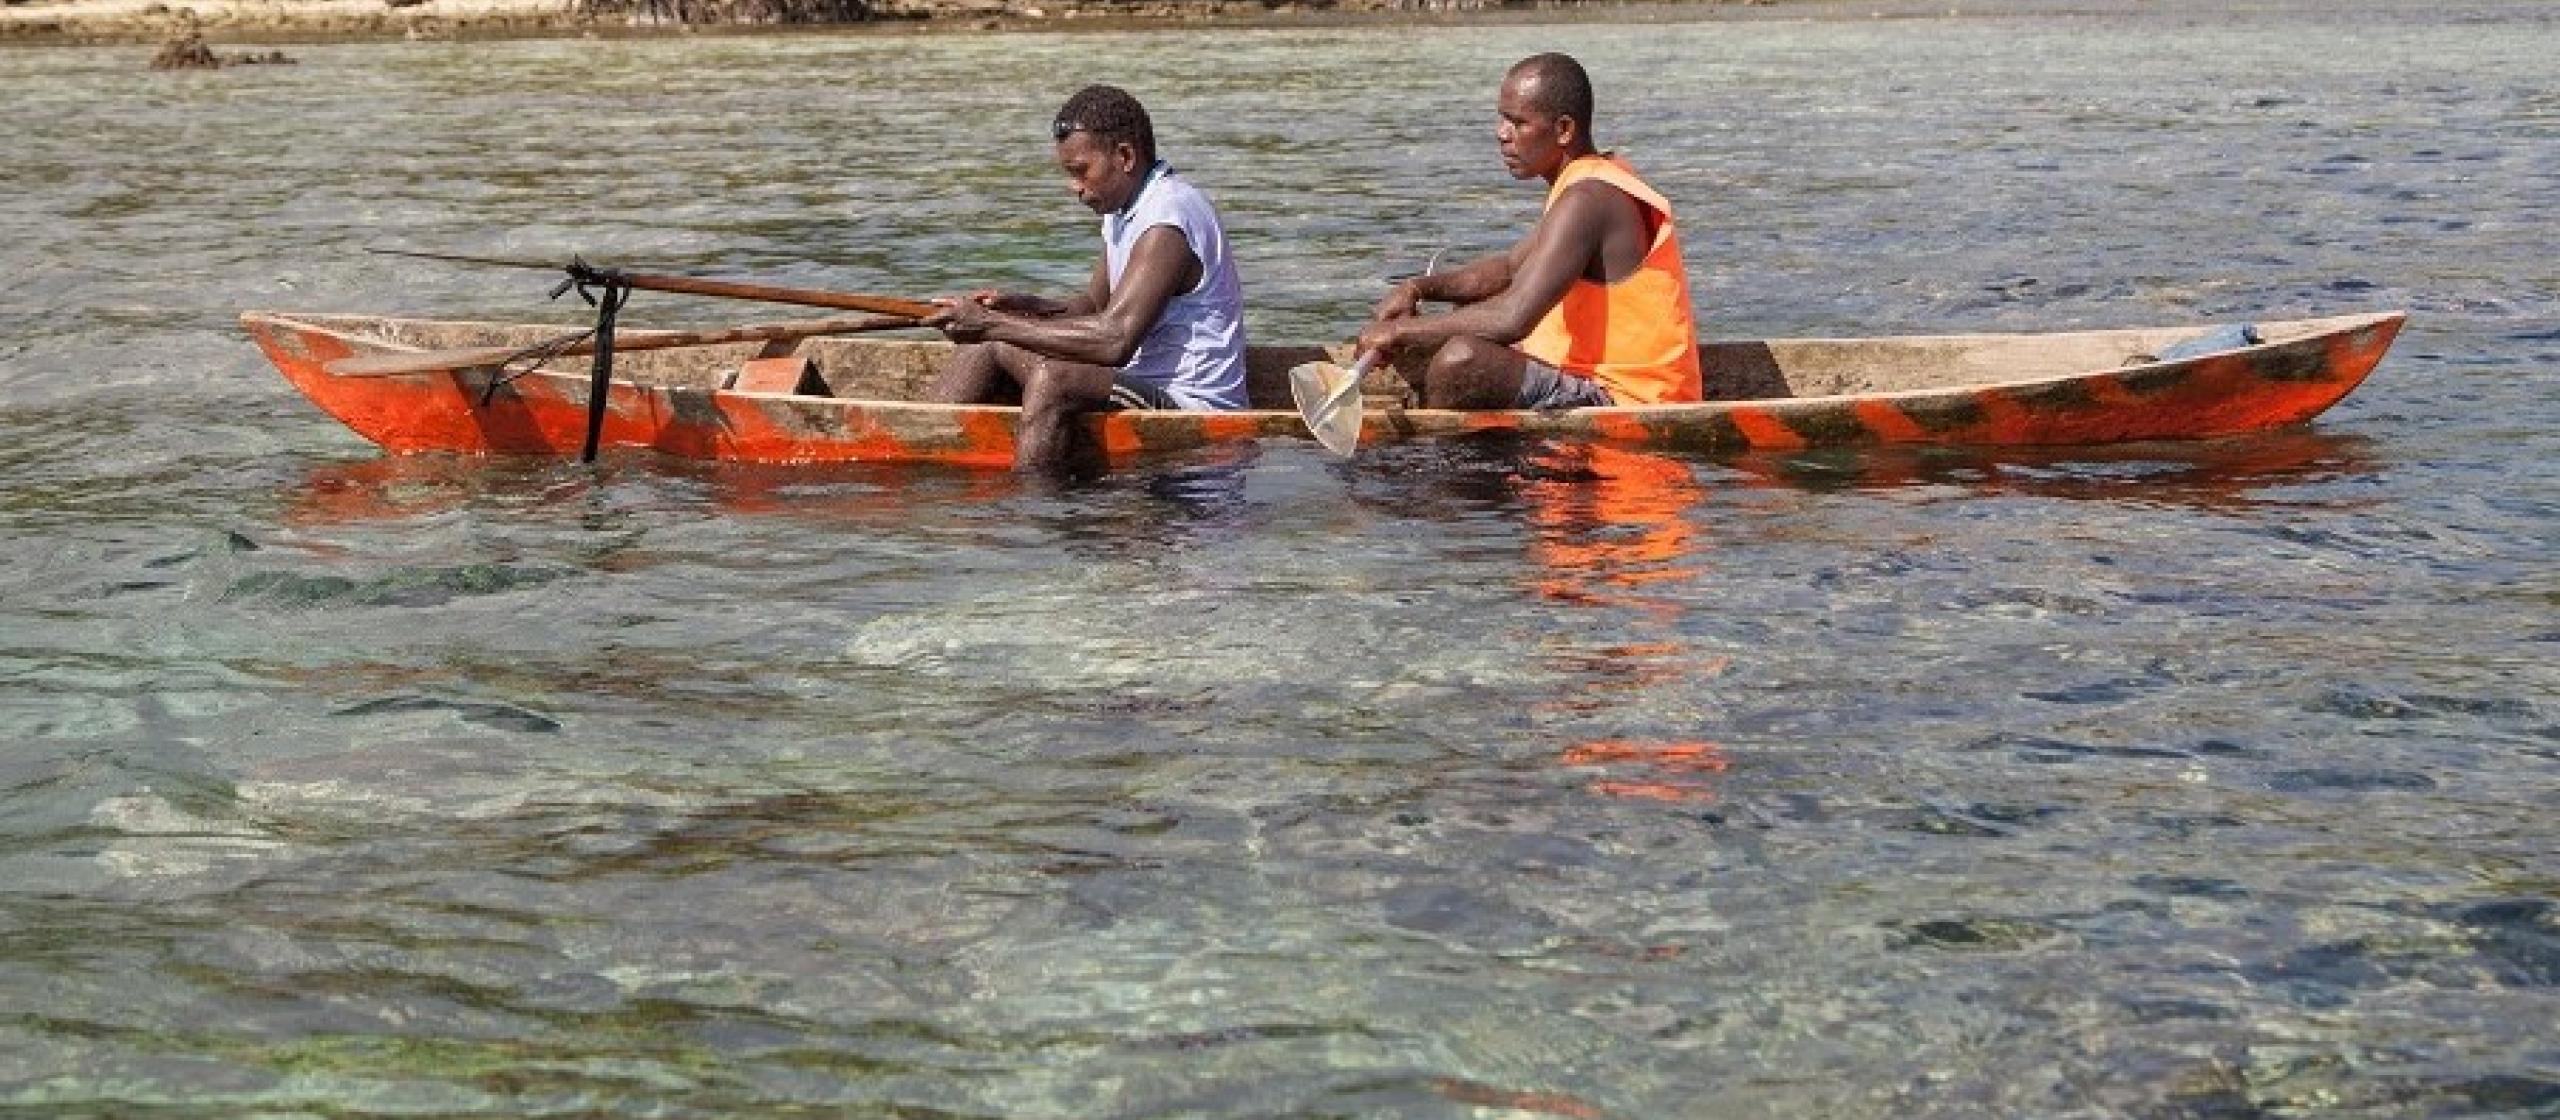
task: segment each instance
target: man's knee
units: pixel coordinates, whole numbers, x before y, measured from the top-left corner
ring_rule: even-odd
[[[1021,376],[1023,391],[1022,407],[1028,412],[1051,415],[1097,409],[1107,405],[1110,387],[1110,373],[1073,364],[1026,354],[1030,359]]]
[[[1046,360],[1042,356],[1008,342],[985,342],[974,345],[982,348],[985,358],[1026,386],[1041,364]]]
[[[1475,336],[1459,335],[1447,339],[1434,354],[1431,365],[1436,372],[1442,370],[1456,372],[1481,369],[1501,346]]]
[[[1445,342],[1430,362],[1422,396],[1425,407],[1474,409],[1507,408],[1515,405],[1523,356],[1513,348],[1477,336],[1456,336]]]

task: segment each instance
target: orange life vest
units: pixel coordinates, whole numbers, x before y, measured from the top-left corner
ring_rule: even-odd
[[[1522,353],[1563,371],[1590,378],[1607,390],[1618,404],[1647,404],[1700,401],[1703,393],[1694,314],[1671,211],[1665,199],[1638,178],[1630,166],[1614,155],[1600,154],[1577,158],[1561,170],[1545,203],[1550,209],[1569,185],[1594,178],[1628,194],[1644,208],[1652,239],[1647,254],[1633,274],[1608,285],[1578,277],[1519,347]]]

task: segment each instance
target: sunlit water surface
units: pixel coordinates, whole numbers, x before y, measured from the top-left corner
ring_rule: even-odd
[[[153,75],[140,48],[0,51],[0,1108],[134,1115],[1661,1116],[2547,1116],[2559,1113],[2560,441],[2553,435],[2560,310],[2560,18],[2548,4],[2303,2],[1870,20],[1828,4],[1694,22],[969,37],[870,35],[292,47],[300,66]],[[368,257],[364,245],[603,255],[667,268],[901,294],[1077,281],[1096,246],[1044,159],[1046,114],[1079,83],[1117,79],[1148,99],[1170,156],[1225,206],[1265,341],[1345,338],[1385,277],[1505,243],[1538,204],[1495,163],[1489,97],[1505,63],[1542,48],[1575,51],[1597,72],[1601,127],[1681,208],[1704,322],[1721,335],[2047,330],[2410,308],[2411,326],[2371,384],[2309,430],[2210,444],[1988,458],[1951,453],[1703,460],[1504,443],[1379,448],[1344,466],[1290,441],[1237,461],[1168,461],[1063,490],[952,470],[744,470],[640,457],[576,464],[381,456],[290,392],[233,325],[249,306],[572,321],[538,278]],[[769,313],[643,295],[634,321],[702,323]]]

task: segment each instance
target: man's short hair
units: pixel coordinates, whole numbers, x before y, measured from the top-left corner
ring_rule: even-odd
[[[1090,85],[1074,93],[1059,110],[1053,122],[1053,140],[1063,141],[1071,132],[1084,131],[1107,145],[1125,142],[1133,147],[1142,162],[1151,163],[1155,157],[1155,141],[1150,117],[1137,99],[1126,91],[1110,85]]]
[[[1594,96],[1587,72],[1577,60],[1563,53],[1542,53],[1525,59],[1514,65],[1512,72],[1531,79],[1527,101],[1530,107],[1551,117],[1570,116],[1578,122],[1584,135],[1590,135],[1593,127]]]

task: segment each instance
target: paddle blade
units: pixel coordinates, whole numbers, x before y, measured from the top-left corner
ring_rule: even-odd
[[[1329,362],[1311,362],[1291,368],[1288,373],[1292,396],[1302,417],[1317,441],[1331,453],[1348,458],[1356,452],[1361,426],[1362,402],[1359,385],[1368,363],[1364,361],[1347,370]]]

